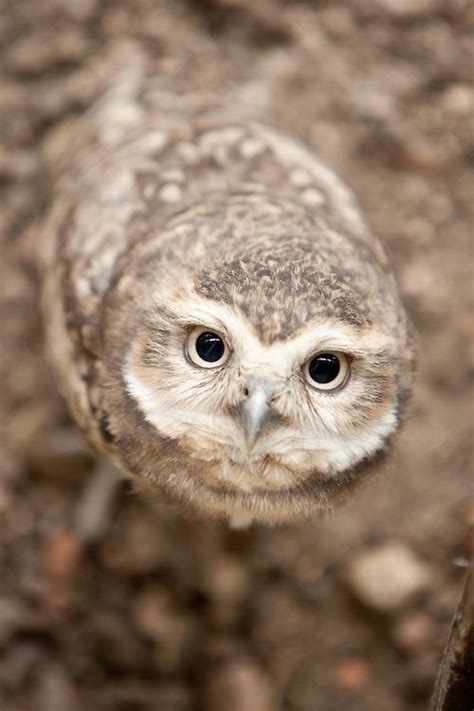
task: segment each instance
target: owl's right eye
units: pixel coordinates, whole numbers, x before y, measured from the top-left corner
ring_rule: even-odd
[[[190,333],[187,339],[186,346],[186,353],[190,361],[196,365],[203,368],[214,368],[223,365],[227,360],[230,354],[230,350],[225,341],[219,334],[205,327],[196,327]]]

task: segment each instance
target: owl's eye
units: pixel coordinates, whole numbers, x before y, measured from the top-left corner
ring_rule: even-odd
[[[188,337],[186,344],[186,352],[190,360],[195,364],[203,368],[214,368],[220,366],[225,363],[229,356],[229,349],[223,338],[219,334],[204,327],[196,327],[191,332]]]
[[[308,361],[305,367],[305,372],[307,380],[314,388],[321,390],[333,390],[343,385],[347,381],[350,371],[349,358],[342,353],[337,353],[323,352],[316,355]]]

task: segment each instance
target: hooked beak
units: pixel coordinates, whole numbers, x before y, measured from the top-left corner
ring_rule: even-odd
[[[246,442],[249,449],[253,447],[261,432],[270,424],[278,420],[280,416],[272,407],[270,403],[274,390],[274,384],[263,382],[255,386],[242,404],[239,409],[240,418],[244,427]]]

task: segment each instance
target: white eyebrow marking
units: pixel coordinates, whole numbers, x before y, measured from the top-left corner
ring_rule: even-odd
[[[241,360],[250,366],[258,364],[272,366],[278,370],[280,375],[286,377],[294,366],[301,363],[314,353],[323,349],[335,350],[362,357],[381,351],[392,350],[393,340],[375,329],[367,329],[355,334],[354,329],[336,320],[330,321],[326,318],[310,323],[306,330],[283,341],[276,341],[268,345],[261,342],[253,325],[235,309],[225,304],[218,304],[195,295],[191,298],[181,299],[175,307],[177,322],[183,325],[191,324],[207,326],[215,329],[227,338],[229,347],[238,353]],[[287,366],[283,372],[281,368],[283,363]]]

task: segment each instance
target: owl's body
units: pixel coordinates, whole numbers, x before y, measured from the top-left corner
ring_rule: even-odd
[[[70,167],[57,183],[55,203],[45,231],[46,246],[45,313],[49,350],[59,385],[81,430],[95,447],[108,453],[122,469],[165,498],[208,515],[274,521],[294,519],[328,507],[363,479],[384,452],[398,427],[411,382],[412,350],[407,322],[383,249],[366,225],[349,191],[305,146],[251,120],[232,122],[227,117],[161,116],[158,108],[141,109],[126,99],[118,112],[97,110],[84,124],[88,139],[78,147]],[[308,380],[316,354],[336,354],[347,370],[347,378],[334,391]],[[203,360],[194,352],[201,334],[219,335],[222,359]]]

